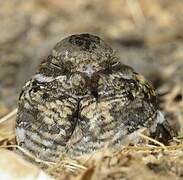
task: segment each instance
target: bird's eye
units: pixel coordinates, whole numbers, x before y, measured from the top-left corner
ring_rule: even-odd
[[[114,66],[118,64],[118,62],[116,61],[113,62],[109,65]]]
[[[54,63],[51,63],[52,66],[58,69],[60,69],[62,68],[58,65]]]

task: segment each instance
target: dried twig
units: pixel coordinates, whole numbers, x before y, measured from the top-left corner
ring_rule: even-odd
[[[139,136],[152,142],[160,146],[166,151],[167,151],[167,150],[166,146],[162,143],[154,139],[140,133],[139,132]]]
[[[86,170],[87,168],[85,166],[78,164],[74,162],[68,161],[60,161],[62,162],[69,165],[73,167],[77,167],[75,168],[80,169]]]
[[[15,115],[16,115],[17,111],[17,108],[16,108],[9,113],[0,119],[0,123],[2,123],[8,120]]]
[[[42,163],[48,166],[52,166],[56,164],[56,163],[48,161],[45,161],[40,159],[36,157],[32,154],[21,147],[17,145],[3,145],[5,146],[0,146],[0,148],[17,148],[18,149],[30,158],[34,160],[34,161],[38,163]]]
[[[154,150],[152,151],[157,150],[162,150],[162,147],[160,146],[127,146],[122,149],[124,150],[136,150],[134,151],[149,150],[151,151]],[[183,149],[183,144],[179,145],[177,145],[165,146],[168,152],[169,151],[175,149],[173,150]]]

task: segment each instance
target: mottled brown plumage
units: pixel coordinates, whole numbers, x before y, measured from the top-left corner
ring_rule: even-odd
[[[41,159],[55,161],[62,152],[66,153],[70,156],[76,156],[91,152],[107,145],[110,147],[119,147],[127,142],[130,136],[136,139],[135,132],[142,127],[147,128],[150,134],[156,134],[156,129],[164,124],[164,118],[157,106],[157,98],[154,90],[142,76],[135,72],[132,68],[121,63],[110,46],[109,46],[98,37],[88,34],[81,34],[79,35],[72,35],[61,41],[54,47],[48,58],[41,63],[35,75],[26,84],[23,89],[19,99],[19,103],[18,114],[16,124],[16,131],[17,141],[19,145],[33,153]]]

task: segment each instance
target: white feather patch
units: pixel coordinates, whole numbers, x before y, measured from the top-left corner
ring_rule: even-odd
[[[34,79],[38,81],[39,82],[53,82],[51,81],[55,80],[55,78],[47,76],[45,76],[41,74],[36,74],[34,77]]]
[[[24,142],[25,139],[25,135],[26,133],[24,128],[18,128],[20,127],[16,128],[16,132],[17,142],[19,143]]]
[[[164,116],[161,111],[158,111],[157,113],[157,117],[155,122],[154,123],[150,128],[151,133],[152,132],[155,132],[158,124],[162,124],[165,120]]]

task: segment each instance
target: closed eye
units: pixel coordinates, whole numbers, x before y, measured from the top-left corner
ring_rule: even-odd
[[[56,64],[52,63],[51,62],[51,66],[52,66],[58,69],[61,69],[61,67]]]
[[[119,62],[114,62],[109,65],[114,66],[115,66],[119,64]]]

